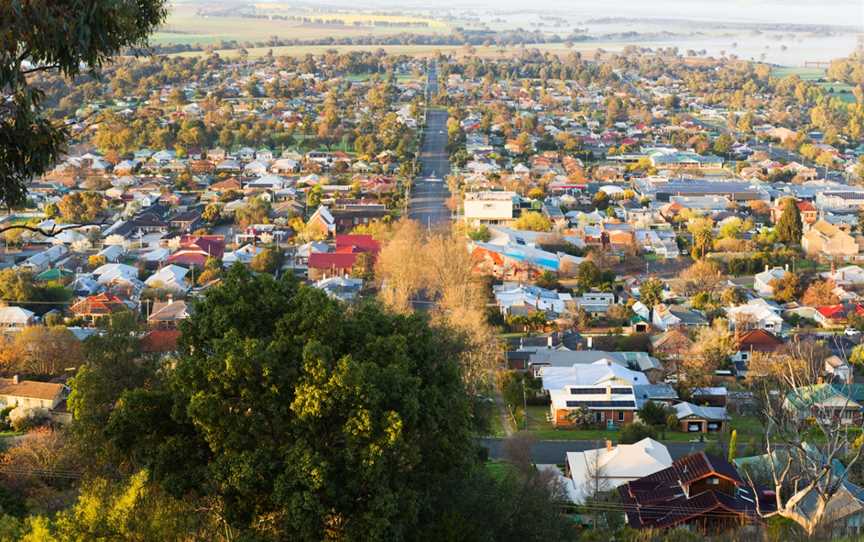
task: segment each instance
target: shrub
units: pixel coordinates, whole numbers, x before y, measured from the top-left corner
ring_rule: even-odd
[[[651,427],[640,422],[634,422],[622,428],[620,435],[620,442],[623,444],[632,444],[646,438],[656,438],[657,434],[654,428]]]

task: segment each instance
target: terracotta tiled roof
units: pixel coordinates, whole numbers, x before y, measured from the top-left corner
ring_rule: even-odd
[[[111,314],[125,310],[128,310],[128,306],[117,296],[104,292],[99,294],[87,297],[80,300],[71,307],[71,310],[74,314],[87,316],[94,315],[106,315]]]
[[[784,342],[769,332],[762,329],[756,329],[747,332],[740,336],[738,340],[738,349],[741,351],[753,350],[766,352],[773,351],[784,343]]]
[[[141,347],[143,352],[150,353],[159,353],[172,352],[177,350],[177,346],[181,333],[179,330],[152,330],[145,335],[141,341]]]

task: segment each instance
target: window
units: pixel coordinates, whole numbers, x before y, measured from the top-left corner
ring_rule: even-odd
[[[707,484],[710,485],[719,485],[719,479],[715,477],[712,477],[707,479]]]
[[[611,393],[614,394],[631,394],[632,392],[631,388],[611,388]]]
[[[619,422],[623,422],[624,420],[624,411],[620,411],[620,409],[617,413],[617,418]]]

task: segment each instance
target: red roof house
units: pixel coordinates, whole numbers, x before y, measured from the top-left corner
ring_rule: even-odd
[[[763,329],[754,329],[743,334],[738,337],[738,352],[772,352],[784,344],[783,341],[771,333]]]
[[[678,459],[668,468],[618,487],[626,513],[628,525],[632,528],[659,529],[671,528],[681,525],[688,525],[702,532],[716,532],[726,528],[757,520],[755,500],[751,488],[742,480],[733,466],[724,459],[699,452]],[[771,508],[770,500],[760,492],[760,503],[763,511]]]
[[[167,263],[187,267],[195,266],[200,268],[204,268],[207,258],[212,257],[221,261],[224,254],[225,246],[224,236],[218,235],[210,235],[198,236],[184,235],[181,239],[180,248],[167,259]]]
[[[845,323],[846,319],[846,310],[843,304],[836,304],[838,305],[821,306],[816,309],[819,316],[820,323],[824,325],[839,325]]]
[[[367,252],[377,255],[381,247],[379,242],[374,239],[371,235],[359,235],[341,234],[335,236],[336,248],[336,252],[349,252],[346,248],[351,249],[350,252]]]
[[[99,294],[86,297],[73,304],[70,310],[77,316],[95,320],[102,317],[128,310],[130,309],[123,300],[117,296],[104,292]]]
[[[174,329],[157,329],[150,331],[142,337],[141,344],[142,351],[146,353],[167,353],[177,351],[178,342],[181,335],[181,331]]]

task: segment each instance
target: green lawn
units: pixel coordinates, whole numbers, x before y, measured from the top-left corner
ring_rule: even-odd
[[[514,467],[512,465],[506,462],[491,460],[486,462],[484,466],[495,479],[500,480],[504,478],[508,471]]]
[[[550,421],[546,420],[550,409],[546,406],[536,406],[528,405],[528,430],[537,440],[578,440],[603,442],[607,439],[617,443],[621,431],[615,430],[596,429],[588,430],[562,429],[555,429]],[[658,435],[658,440],[670,442],[688,442],[699,438],[697,434],[691,434],[674,431],[666,431]],[[709,440],[715,440],[709,436]]]
[[[733,415],[729,425],[730,430],[737,430],[737,439],[739,444],[745,444],[748,440],[753,439],[761,440],[764,433],[764,428],[762,422],[758,417],[752,416],[737,416]]]
[[[777,67],[770,72],[772,76],[780,78],[792,75],[796,75],[803,80],[815,80],[823,78],[825,76],[826,70],[822,68],[787,67]]]

